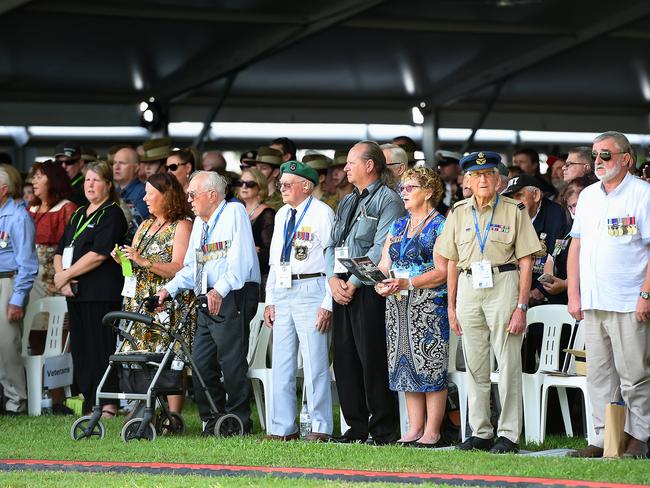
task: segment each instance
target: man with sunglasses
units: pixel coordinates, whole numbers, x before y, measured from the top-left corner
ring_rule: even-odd
[[[594,438],[590,438],[588,447],[568,454],[575,457],[603,457],[605,413],[607,404],[617,399],[619,389],[627,410],[625,430],[630,436],[624,457],[642,458],[647,456],[650,433],[650,185],[630,174],[627,170],[632,163],[632,148],[627,138],[619,132],[606,132],[595,138],[592,151],[595,173],[600,182],[589,186],[580,193],[571,234],[572,240],[569,248],[567,269],[568,281],[568,310],[576,320],[583,320],[586,347],[588,351],[587,374],[587,386],[593,409]]]
[[[88,201],[85,196],[83,185],[84,181],[83,169],[85,165],[84,161],[81,157],[81,150],[78,144],[71,142],[64,142],[56,146],[54,157],[55,161],[63,166],[68,176],[73,192],[71,200],[79,206],[87,205]]]
[[[459,161],[472,189],[472,196],[455,204],[445,223],[443,232],[436,242],[434,252],[448,259],[448,315],[451,330],[462,338],[467,370],[469,422],[473,434],[456,448],[463,450],[483,450],[495,453],[517,452],[522,423],[522,372],[521,349],[528,307],[528,298],[532,277],[532,254],[540,250],[540,244],[524,204],[496,192],[499,179],[498,166],[501,160],[499,153],[484,151],[469,154]],[[499,368],[499,396],[502,408],[497,427],[497,441],[493,441],[494,431],[490,419],[490,346],[494,351]]]

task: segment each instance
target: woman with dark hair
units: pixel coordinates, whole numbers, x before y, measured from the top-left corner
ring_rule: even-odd
[[[90,204],[78,208],[67,225],[54,258],[54,285],[67,298],[71,345],[75,381],[84,397],[83,414],[90,413],[96,398],[96,389],[108,366],[108,357],[115,351],[116,335],[112,328],[102,325],[102,319],[106,313],[121,309],[120,291],[123,283],[121,269],[109,257],[113,247],[122,243],[127,230],[127,222],[119,206],[111,167],[105,162],[93,162],[86,165],[84,193]],[[104,418],[114,417],[117,411],[117,400],[101,400]],[[117,391],[117,378],[114,374],[109,376],[105,384],[106,391]]]
[[[187,148],[174,150],[167,158],[165,165],[166,170],[174,176],[181,185],[184,192],[186,192],[189,185],[189,177],[195,170],[198,158],[198,154],[194,148],[189,147]]]
[[[187,209],[185,193],[179,182],[170,172],[151,175],[146,184],[144,200],[150,212],[150,218],[142,222],[137,230],[131,246],[125,245],[121,249],[125,256],[134,263],[133,275],[135,279],[135,292],[125,299],[124,310],[137,312],[144,298],[152,296],[182,268],[185,255],[187,251],[192,226]],[[143,324],[135,324],[131,332],[140,349],[151,351],[161,350],[165,345],[161,342],[161,337],[152,335]],[[183,405],[183,395],[169,395],[168,400],[171,411],[180,413]],[[191,346],[194,326],[186,328],[186,342]],[[193,299],[193,292],[186,292],[183,298],[187,307]],[[179,321],[185,310],[177,310],[174,319]],[[119,260],[114,250],[111,254],[118,264]],[[193,325],[196,317],[191,316]]]
[[[34,190],[33,204],[29,209],[29,213],[33,217],[35,225],[35,241],[39,264],[39,273],[30,294],[31,301],[44,297],[58,294],[54,284],[54,276],[55,272],[53,263],[57,248],[66,227],[78,205],[67,199],[73,194],[69,179],[63,167],[51,160],[40,163],[35,163],[32,168],[32,183]]]

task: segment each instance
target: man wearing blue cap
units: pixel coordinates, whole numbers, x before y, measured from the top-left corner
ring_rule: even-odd
[[[525,328],[529,289],[531,284],[532,254],[540,250],[540,244],[525,206],[517,201],[497,194],[499,153],[485,151],[468,154],[459,162],[466,173],[473,193],[471,197],[455,204],[447,220],[441,237],[437,240],[434,251],[449,260],[448,275],[448,310],[450,327],[455,334],[463,337],[463,347],[467,369],[469,420],[473,435],[457,447],[463,450],[479,449],[496,453],[517,452],[522,423],[522,383],[521,345]],[[496,443],[490,419],[490,345],[494,350],[499,367],[499,393],[502,410],[499,418]]]
[[[308,441],[329,441],[333,428],[332,401],[329,371],[329,346],[328,333],[331,323],[332,297],[325,281],[325,266],[324,250],[329,238],[334,218],[332,208],[311,195],[320,179],[317,171],[305,163],[290,160],[281,166],[279,186],[284,204],[276,214],[274,231],[270,249],[270,269],[266,289],[265,323],[274,330],[273,342],[272,395],[266,400],[272,402],[271,417],[268,421],[269,439],[283,441],[296,439],[300,436],[295,424],[296,413],[296,389],[297,355],[299,350],[303,360],[306,399],[311,421],[311,433],[304,438]]]

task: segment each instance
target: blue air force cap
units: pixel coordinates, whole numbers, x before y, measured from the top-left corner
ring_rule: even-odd
[[[489,151],[481,151],[479,152],[474,152],[464,157],[460,160],[460,164],[463,171],[475,171],[485,169],[496,168],[502,160],[498,153]]]

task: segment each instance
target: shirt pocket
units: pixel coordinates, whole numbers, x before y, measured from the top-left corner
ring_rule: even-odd
[[[490,231],[489,240],[488,244],[493,243],[500,248],[504,249],[514,246],[514,233],[508,232],[509,233],[502,232],[498,232]]]
[[[362,242],[364,247],[370,247],[374,243],[375,237],[377,231],[378,223],[378,218],[370,216],[360,216],[356,227],[355,239]]]

